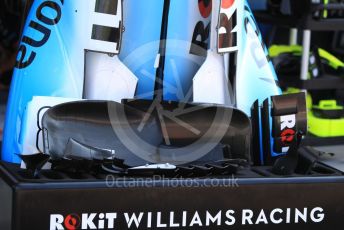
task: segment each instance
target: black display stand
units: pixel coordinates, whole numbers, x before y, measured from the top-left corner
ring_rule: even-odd
[[[100,229],[242,229],[277,229],[281,230],[328,229],[334,230],[344,228],[344,208],[341,204],[344,198],[344,178],[341,173],[334,171],[325,175],[318,172],[308,176],[295,175],[294,177],[284,178],[262,173],[270,171],[266,168],[241,169],[234,177],[187,179],[135,178],[116,178],[112,176],[100,175],[96,176],[88,175],[69,176],[64,174],[51,171],[43,171],[40,179],[28,179],[27,171],[21,170],[15,165],[0,163],[0,230],[21,230],[74,229]],[[138,219],[142,215],[137,227],[135,221],[129,222],[134,213]]]

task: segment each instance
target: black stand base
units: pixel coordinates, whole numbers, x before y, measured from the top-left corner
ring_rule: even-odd
[[[82,175],[71,177],[67,175],[50,171],[43,171],[40,179],[31,179],[16,165],[0,163],[0,230],[55,229],[209,229],[287,229],[313,229],[343,229],[343,223],[344,209],[341,204],[344,198],[344,177],[334,170],[332,174],[322,175],[318,173],[308,177],[297,175],[287,178],[280,178],[268,173],[269,169],[265,168],[242,169],[236,176],[224,178],[177,179],[151,178],[119,178],[103,175],[98,176]]]

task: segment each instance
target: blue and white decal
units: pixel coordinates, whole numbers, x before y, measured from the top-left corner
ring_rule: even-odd
[[[82,99],[84,94],[85,74],[85,53],[89,50],[115,55],[119,53],[121,36],[123,30],[122,23],[122,5],[120,0],[75,0],[71,1],[59,0],[35,0],[32,5],[26,21],[19,49],[11,87],[7,110],[2,152],[2,160],[10,162],[21,162],[16,154],[22,153],[24,140],[20,139],[22,130],[25,109],[34,96],[43,96]],[[109,12],[105,11],[108,4],[118,7]]]

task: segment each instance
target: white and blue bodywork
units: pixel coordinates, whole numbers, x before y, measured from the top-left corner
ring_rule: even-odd
[[[35,0],[28,15],[20,45],[10,93],[2,152],[2,159],[9,162],[21,162],[17,154],[23,153],[24,119],[25,109],[34,96],[42,96],[85,99],[85,90],[87,66],[86,52],[95,52],[117,58],[129,69],[125,71],[131,78],[135,92],[131,97],[147,99],[153,98],[156,69],[158,65],[161,22],[164,1],[152,0],[122,0],[101,0]],[[262,38],[247,1],[237,0],[222,0],[218,24],[218,37],[217,46],[219,55],[228,61],[228,55],[236,53],[235,81],[231,82],[234,88],[235,106],[250,116],[251,105],[257,100],[261,103],[272,96],[281,94],[276,75],[263,43]],[[166,61],[164,71],[164,100],[185,101],[192,101],[192,79],[205,60],[209,43],[209,32],[211,17],[211,0],[171,0],[167,38]],[[105,2],[113,5],[113,11],[104,6]],[[132,88],[130,93],[118,96],[127,97],[131,95]],[[227,63],[227,70],[230,71],[232,67]],[[273,153],[276,157],[280,153]]]

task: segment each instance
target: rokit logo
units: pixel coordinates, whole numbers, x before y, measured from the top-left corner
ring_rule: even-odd
[[[199,56],[206,56],[207,54],[208,45],[207,41],[209,37],[210,33],[210,22],[209,24],[205,26],[203,21],[199,21],[196,25],[193,33],[191,45],[190,50],[190,54],[193,54]],[[207,19],[210,17],[212,10],[212,0],[198,0],[198,5],[199,11],[203,19]]]
[[[65,230],[88,229],[114,229],[115,221],[117,217],[117,213],[99,213],[101,214],[94,213],[89,214],[82,214],[81,217],[76,214],[70,214],[64,217],[63,215],[57,214],[52,214],[50,217],[50,230]]]
[[[277,122],[280,124],[279,127],[280,132],[278,136],[279,142],[276,146],[280,146],[282,147],[276,149],[277,152],[286,153],[288,152],[295,141],[296,131],[296,116],[297,115],[293,114],[291,115],[287,115],[279,117]]]
[[[262,38],[262,36],[257,23],[249,6],[245,5],[244,9],[245,13],[245,17],[244,21],[245,25],[244,27],[247,35],[248,41],[248,46],[250,49],[251,54],[259,68],[262,68],[268,64],[271,60],[267,49]],[[261,49],[264,52],[260,52]]]
[[[308,125],[307,124],[307,110],[305,96],[304,92],[303,93],[295,94],[275,96],[271,97],[271,108],[270,113],[271,117],[272,129],[267,128],[272,132],[270,134],[273,140],[273,147],[272,152],[273,157],[288,154],[292,155],[296,154],[299,148],[301,139],[307,132]],[[266,100],[265,104],[268,104],[268,100]]]
[[[246,45],[249,49],[251,54],[259,68],[263,68],[265,66],[270,62],[270,58],[268,52],[264,43],[258,26],[256,21],[253,16],[252,12],[245,2],[244,11],[244,21],[238,21],[238,10],[239,5],[237,1],[233,0],[222,0],[221,3],[218,36],[218,53],[228,53],[235,52],[239,51],[239,45],[238,43],[239,33],[245,33],[247,37],[247,45]],[[241,37],[244,34],[240,34]],[[261,49],[264,52],[260,52]]]
[[[52,1],[45,1],[40,4],[36,11],[36,16],[38,21],[30,20],[29,27],[34,30],[39,34],[41,38],[36,40],[36,39],[25,35],[23,36],[21,44],[18,51],[18,57],[16,62],[15,67],[21,69],[25,68],[31,65],[35,59],[37,54],[34,50],[27,56],[27,50],[28,46],[32,48],[37,48],[41,47],[47,43],[49,39],[51,34],[51,29],[48,27],[58,24],[62,16],[61,7],[64,3],[64,0],[60,0],[59,3]],[[55,13],[49,15],[45,14],[47,8],[51,10]],[[55,14],[55,18],[50,16]]]
[[[233,5],[235,4],[235,0],[222,0],[221,3],[220,18],[219,22],[218,39],[218,52],[220,53],[224,53],[233,52],[238,50],[237,41],[237,8]]]

